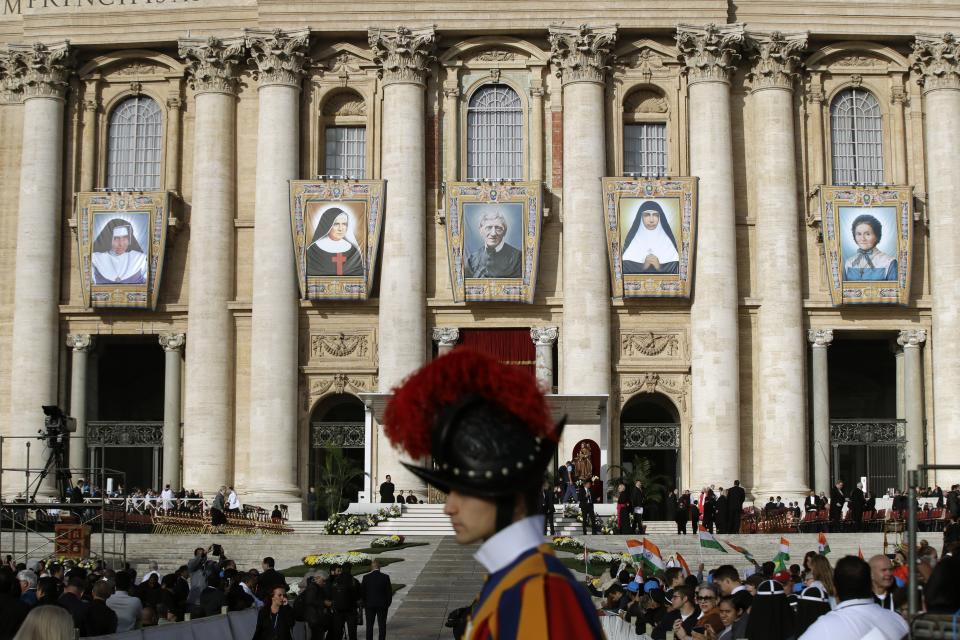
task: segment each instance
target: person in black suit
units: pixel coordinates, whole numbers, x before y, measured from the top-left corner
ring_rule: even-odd
[[[580,481],[578,489],[578,501],[582,517],[582,531],[586,536],[588,523],[589,524],[592,534],[596,535],[598,533],[593,502],[592,494],[585,481]]]
[[[852,492],[849,500],[854,531],[859,532],[862,527],[862,522],[865,502],[866,500],[862,483],[857,483],[856,487]]]
[[[816,494],[812,491],[810,491],[804,502],[804,513],[815,513],[819,510],[818,507],[818,502]]]
[[[381,483],[379,490],[381,503],[394,503],[394,496],[395,486],[391,479],[391,475],[385,475],[385,482]]]
[[[844,482],[839,480],[831,490],[829,516],[830,522],[836,532],[838,531],[842,515],[843,506],[846,501],[846,497],[843,493]]]
[[[561,502],[566,502],[563,498],[567,493],[567,488],[571,480],[569,471],[566,464],[563,464],[558,467],[558,478],[559,492],[561,496]]]
[[[542,510],[545,516],[543,532],[546,536],[548,528],[551,536],[555,536],[555,515],[554,492],[548,483],[544,483],[541,495],[541,504]]]
[[[633,521],[633,532],[636,534],[643,534],[643,519],[645,503],[645,495],[641,480],[636,480],[630,494],[630,504]]]
[[[69,612],[73,618],[75,628],[80,630],[80,636],[86,636],[83,624],[87,611],[90,607],[89,603],[81,599],[86,582],[83,578],[75,575],[69,578],[63,593],[58,600],[58,604]]]
[[[349,640],[357,640],[357,630],[358,622],[357,618],[358,602],[361,597],[361,584],[352,576],[350,564],[345,564],[340,567],[331,567],[331,577],[327,585],[326,599],[332,602],[333,610],[333,617],[331,634],[327,637],[333,640],[341,640],[343,636],[343,630],[346,625]]]
[[[694,535],[698,535],[700,516],[701,518],[701,512],[697,501],[693,499],[690,509],[690,522],[692,531],[690,532]]]
[[[740,485],[740,481],[735,479],[734,486],[728,490],[729,524],[729,532],[735,534],[740,533],[743,504],[745,500],[745,491]]]
[[[379,640],[386,640],[386,620],[388,610],[392,603],[392,586],[389,576],[381,572],[379,561],[374,559],[371,565],[371,571],[364,575],[361,586],[362,599],[364,604],[366,623],[366,640],[373,640],[373,626],[374,618],[377,619]]]
[[[273,589],[278,586],[283,586],[285,593],[289,588],[285,578],[282,574],[275,570],[275,562],[273,557],[265,557],[262,562],[263,571],[259,576],[257,583],[257,595],[261,601],[268,602]]]
[[[687,531],[687,525],[690,515],[691,500],[689,491],[685,490],[678,500],[677,510],[675,516],[678,534],[686,535]]]
[[[724,534],[729,533],[729,507],[727,493],[721,486],[718,490],[719,495],[714,506],[714,519],[718,533]]]
[[[19,599],[18,586],[13,572],[8,566],[2,566],[0,570],[0,637],[7,638],[13,638],[29,613],[30,607]]]
[[[93,588],[93,600],[86,614],[83,627],[88,636],[108,635],[116,633],[118,624],[117,614],[107,606],[106,601],[112,593],[111,583],[107,581],[98,581]]]

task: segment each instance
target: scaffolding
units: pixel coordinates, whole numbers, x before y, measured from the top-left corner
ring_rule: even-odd
[[[66,545],[68,539],[56,533],[56,524],[77,524],[91,527],[90,560],[103,562],[105,566],[116,569],[122,568],[126,562],[126,545],[127,513],[124,506],[114,507],[106,496],[107,477],[118,478],[125,484],[125,472],[105,467],[68,468],[60,465],[56,453],[45,447],[44,467],[31,466],[31,441],[47,439],[33,436],[0,436],[0,461],[8,448],[25,441],[25,467],[0,467],[0,556],[11,555],[15,564],[36,558],[56,556],[58,547]],[[100,496],[85,498],[81,503],[67,500],[66,491],[70,486],[73,478],[99,481]],[[46,502],[36,502],[37,496],[50,499]],[[15,479],[19,474],[24,478],[21,486]],[[53,482],[49,481],[50,474],[54,477]],[[101,450],[100,460],[104,460]]]

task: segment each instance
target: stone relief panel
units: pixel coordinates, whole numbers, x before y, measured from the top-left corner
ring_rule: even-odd
[[[677,363],[686,363],[689,359],[689,350],[687,336],[685,331],[650,330],[652,331],[623,331],[620,335],[619,357],[621,364],[632,364],[645,365],[651,362],[666,361]]]
[[[301,405],[305,414],[309,412],[323,396],[348,393],[355,394],[374,392],[378,389],[378,376],[371,374],[358,374],[339,372],[331,375],[313,374],[307,374],[300,388]]]
[[[516,51],[492,48],[477,53],[469,58],[471,61],[487,63],[512,62],[525,62],[529,57]]]
[[[367,109],[365,101],[358,94],[350,92],[342,92],[336,94],[328,99],[324,104],[322,110],[324,116],[332,117],[337,116],[367,116]]]
[[[619,376],[619,405],[621,409],[632,396],[639,394],[659,393],[670,397],[680,409],[681,419],[685,420],[689,419],[690,375],[685,373],[667,373],[648,372],[639,374],[627,374]]]
[[[311,333],[309,336],[305,361],[309,367],[332,368],[340,370],[347,368],[375,368],[377,364],[377,348],[375,330],[371,328],[358,330],[323,333]]]
[[[648,89],[641,89],[632,92],[627,97],[624,103],[624,112],[638,114],[664,114],[668,112],[669,104],[666,98],[658,92]]]

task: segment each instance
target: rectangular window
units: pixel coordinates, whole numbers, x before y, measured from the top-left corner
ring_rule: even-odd
[[[659,176],[666,175],[667,160],[666,139],[666,123],[633,123],[624,125],[624,156],[623,161],[624,173],[633,173],[643,176]]]
[[[342,175],[349,178],[360,179],[365,178],[365,126],[331,126],[325,128],[325,175]]]

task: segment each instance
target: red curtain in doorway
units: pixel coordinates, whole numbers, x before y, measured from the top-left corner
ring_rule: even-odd
[[[529,328],[509,329],[461,329],[459,346],[468,347],[494,358],[504,364],[518,367],[535,376],[535,347],[531,338]]]

